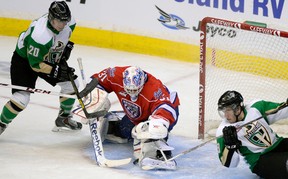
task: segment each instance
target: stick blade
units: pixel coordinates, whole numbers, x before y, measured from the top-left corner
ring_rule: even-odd
[[[129,164],[131,162],[132,158],[128,158],[124,159],[114,160],[109,160],[107,159],[100,163],[97,164],[102,167],[106,167],[113,168],[118,167],[120,166]]]

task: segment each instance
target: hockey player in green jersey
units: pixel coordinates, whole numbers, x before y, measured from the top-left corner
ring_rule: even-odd
[[[28,29],[20,34],[15,50],[12,57],[10,71],[11,81],[12,85],[24,86],[26,87],[35,88],[35,84],[38,77],[42,78],[52,86],[59,85],[61,88],[61,93],[70,94],[74,94],[74,90],[68,76],[68,73],[72,73],[76,84],[79,84],[73,68],[68,67],[65,61],[69,58],[74,43],[69,41],[71,35],[76,25],[75,20],[71,17],[71,13],[69,8],[65,1],[53,1],[49,8],[49,12],[31,23]],[[16,116],[27,107],[30,99],[30,92],[12,89],[12,95],[9,101],[4,106],[0,118],[0,134],[3,132]],[[79,130],[82,128],[82,124],[73,120],[70,112],[74,104],[75,99],[60,97],[60,108],[58,116],[55,121],[56,127],[60,128],[64,127],[73,130]]]
[[[261,177],[267,179],[271,178],[284,179],[288,179],[288,138],[279,137],[272,129],[269,125],[281,119],[288,119],[288,107],[284,107],[282,106],[287,106],[287,103],[279,103],[260,100],[255,100],[244,106],[242,95],[236,91],[226,91],[220,98],[218,102],[218,111],[223,120],[218,129],[216,134],[219,159],[224,166],[229,167],[236,167],[239,162],[239,155],[242,155],[249,166],[251,171]],[[264,114],[269,111],[280,107],[279,106],[283,108],[275,113],[268,115]]]

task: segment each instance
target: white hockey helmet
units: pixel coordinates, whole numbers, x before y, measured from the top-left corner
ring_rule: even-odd
[[[134,66],[130,66],[132,67],[128,67],[123,73],[123,83],[124,89],[126,92],[126,93],[130,95],[132,101],[134,102],[138,99],[138,95],[141,91],[143,88],[145,82],[146,76],[146,75],[141,68]]]

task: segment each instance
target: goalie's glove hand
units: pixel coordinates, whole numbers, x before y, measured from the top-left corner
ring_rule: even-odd
[[[77,78],[77,75],[74,74],[75,70],[75,69],[66,65],[62,64],[54,64],[52,65],[52,69],[50,75],[50,76],[57,79],[62,82],[66,81],[70,81],[68,73],[69,74],[70,72],[74,80]]]
[[[67,45],[66,46],[63,51],[63,53],[61,57],[60,63],[64,61],[67,61],[69,59],[71,52],[74,47],[74,43],[72,41],[68,41]]]
[[[224,127],[222,131],[223,133],[224,143],[227,149],[232,150],[234,149],[235,150],[240,148],[242,144],[240,140],[238,140],[237,133],[235,126],[227,126],[225,127]]]

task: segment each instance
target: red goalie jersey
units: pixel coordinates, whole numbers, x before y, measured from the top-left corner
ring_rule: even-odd
[[[170,124],[169,131],[176,124],[179,113],[178,111],[178,107],[180,104],[179,99],[176,92],[170,92],[167,87],[163,85],[161,81],[150,74],[144,71],[145,77],[145,81],[142,89],[138,95],[137,101],[131,99],[129,95],[124,89],[123,84],[123,73],[129,66],[124,67],[120,67],[108,68],[100,72],[93,75],[92,78],[98,78],[99,83],[98,87],[103,89],[109,93],[114,92],[117,96],[121,104],[124,111],[131,121],[133,123],[136,125],[142,122],[147,120],[150,115],[157,115],[161,116],[166,119],[169,120]]]

